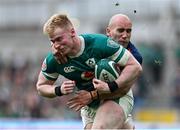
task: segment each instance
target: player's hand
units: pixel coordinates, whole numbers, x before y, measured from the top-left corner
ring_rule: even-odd
[[[52,42],[51,46],[51,50],[56,60],[59,64],[63,64],[67,62],[67,57],[62,53],[58,44],[53,44]]]
[[[70,99],[67,103],[67,104],[70,109],[74,109],[75,111],[79,111],[80,109],[86,105],[87,105],[92,102],[92,98],[91,97],[90,92],[83,90],[79,90],[81,91],[77,91],[74,96],[74,97]]]
[[[64,81],[61,86],[61,91],[63,95],[64,93],[64,95],[72,93],[74,90],[75,85],[76,87],[75,82],[76,81],[68,80],[66,81]]]
[[[94,88],[98,90],[98,92],[106,93],[107,91],[109,94],[110,90],[108,84],[105,82],[94,78],[93,81]]]

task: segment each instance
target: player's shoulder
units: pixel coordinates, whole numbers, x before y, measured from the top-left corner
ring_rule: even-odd
[[[135,45],[133,43],[129,42],[127,49],[129,50],[138,61],[141,65],[143,61],[143,58],[139,51]]]
[[[52,80],[55,81],[58,77],[59,73],[58,75],[57,67],[57,63],[58,64],[54,57],[52,53],[49,52],[44,60],[42,65],[41,70],[43,74],[48,80]]]
[[[84,35],[80,35],[84,38],[86,48],[87,50],[91,50],[92,51],[94,55],[101,55],[103,57],[108,57],[112,55],[120,49],[118,48],[121,48],[119,44],[111,39],[111,38],[105,35],[101,34],[82,34]]]
[[[47,64],[49,64],[53,65],[57,64],[57,62],[54,57],[52,53],[50,52],[49,52],[46,57],[45,59]]]
[[[105,42],[108,38],[106,35],[102,34],[83,34],[79,35],[82,36],[84,38],[85,42],[93,42],[105,40]]]
[[[107,36],[103,34],[93,33],[88,33],[86,34],[82,34],[79,36],[83,36],[83,37],[88,39],[99,38],[107,38]]]
[[[135,45],[131,42],[130,41],[127,47],[127,49],[137,49]]]
[[[96,50],[96,49],[101,50],[101,48],[104,48],[107,44],[108,37],[106,35],[100,34],[82,34],[84,35],[79,35],[83,37],[85,44],[86,48],[92,48]]]
[[[44,72],[51,73],[55,72],[58,64],[53,55],[50,51],[46,56],[43,62],[42,67],[42,71]]]
[[[85,44],[89,44],[97,46],[98,47],[102,47],[100,48],[107,47],[118,48],[120,45],[116,42],[112,40],[113,39],[107,36],[108,35],[100,34],[82,34],[84,35],[80,35],[84,38]]]
[[[50,60],[54,60],[54,57],[52,53],[50,52],[48,52],[46,56],[46,59]]]

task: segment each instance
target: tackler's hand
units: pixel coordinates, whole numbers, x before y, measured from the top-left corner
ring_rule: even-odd
[[[56,60],[59,64],[63,64],[67,62],[67,56],[64,55],[61,51],[59,45],[51,43],[51,50]]]
[[[90,92],[83,90],[79,90],[81,91],[77,91],[74,96],[74,97],[70,99],[67,103],[67,104],[70,109],[74,109],[75,111],[79,111],[80,109],[86,105],[87,105],[92,102],[92,98]]]

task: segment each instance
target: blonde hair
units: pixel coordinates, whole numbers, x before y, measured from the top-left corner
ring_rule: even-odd
[[[71,22],[67,16],[66,14],[56,14],[52,16],[48,19],[48,20],[44,25],[43,30],[44,34],[48,34],[49,36],[53,35],[54,31],[57,27],[64,28],[71,27],[73,26]]]

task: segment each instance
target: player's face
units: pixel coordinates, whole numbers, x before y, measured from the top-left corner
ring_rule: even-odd
[[[66,55],[70,54],[74,46],[73,43],[73,35],[72,37],[73,33],[72,35],[73,32],[70,30],[63,28],[59,28],[55,29],[55,30],[53,34],[50,38],[51,44],[53,44],[55,48],[56,49],[65,55]]]
[[[125,47],[127,47],[128,44],[130,40],[131,36],[132,24],[130,22],[126,21],[121,21],[119,22],[118,22],[111,27],[110,26],[107,30],[108,36],[109,36],[114,40],[121,44]]]

